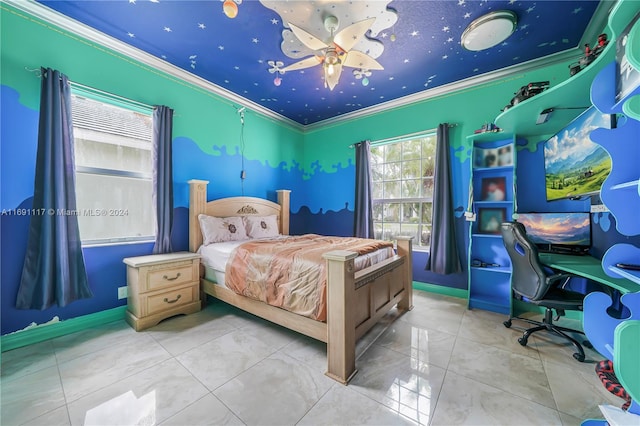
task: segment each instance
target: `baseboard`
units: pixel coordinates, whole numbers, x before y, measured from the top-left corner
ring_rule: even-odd
[[[124,319],[127,305],[119,307],[53,323],[34,327],[26,330],[4,335],[0,337],[0,351],[2,352],[33,344],[97,326]]]
[[[464,289],[460,289],[443,286],[415,281],[413,281],[413,288],[419,290],[437,294],[466,299],[468,298],[468,291]]]

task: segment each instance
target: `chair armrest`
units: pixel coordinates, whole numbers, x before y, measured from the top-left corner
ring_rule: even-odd
[[[572,277],[576,277],[577,276],[573,274],[563,273],[556,273],[558,274],[554,274],[547,277],[546,280],[549,285],[553,285],[555,283],[560,280],[564,280],[565,281],[561,284],[560,288],[564,288]]]

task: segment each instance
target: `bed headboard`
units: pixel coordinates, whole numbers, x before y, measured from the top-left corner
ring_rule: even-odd
[[[202,180],[188,180],[190,190],[189,203],[189,251],[196,252],[202,244],[202,235],[198,219],[198,214],[204,214],[219,217],[242,216],[259,215],[257,216],[277,215],[280,234],[289,235],[290,190],[277,190],[278,203],[255,197],[229,197],[207,202],[207,187],[208,181]]]

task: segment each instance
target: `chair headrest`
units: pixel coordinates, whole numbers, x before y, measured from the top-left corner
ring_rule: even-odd
[[[505,222],[501,224],[501,230],[504,244],[512,264],[512,287],[513,291],[532,300],[539,300],[546,292],[548,288],[544,266],[540,261],[536,244],[531,241],[528,237],[524,225],[518,222]]]
[[[525,251],[530,251],[537,256],[538,254],[538,249],[535,243],[530,240],[527,235],[525,226],[521,223],[516,221],[512,222],[503,222],[501,225],[501,231],[505,245],[508,247],[510,245],[523,255]]]

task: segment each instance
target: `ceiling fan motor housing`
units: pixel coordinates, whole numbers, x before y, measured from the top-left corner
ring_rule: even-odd
[[[339,23],[339,22],[338,18],[332,15],[328,15],[324,20],[324,26],[327,31],[331,33],[332,37],[334,32],[338,29]]]

